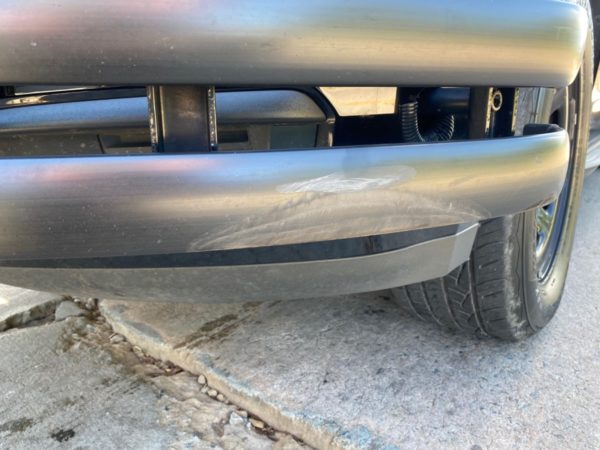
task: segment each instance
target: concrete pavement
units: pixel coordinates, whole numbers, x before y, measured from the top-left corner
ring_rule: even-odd
[[[35,319],[31,314],[12,315],[12,327],[0,334],[0,449],[210,449],[298,450],[303,447],[288,435],[277,432],[233,405],[221,394],[199,383],[198,378],[170,364],[154,360],[115,332],[93,308],[87,309],[68,300],[59,304],[58,309],[48,307],[48,295],[1,286],[0,297],[8,300],[0,306],[0,317],[16,310],[9,300],[26,298],[29,309],[37,311]],[[40,310],[46,310],[46,316],[40,317]],[[51,301],[61,301],[54,296]]]

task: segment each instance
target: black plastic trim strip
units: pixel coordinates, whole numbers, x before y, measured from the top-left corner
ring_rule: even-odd
[[[135,256],[80,258],[22,260],[0,260],[0,267],[47,268],[109,268],[113,269],[126,268],[204,267],[231,266],[284,263],[348,258],[378,254],[405,248],[434,239],[451,236],[459,231],[459,225],[448,226],[375,236],[278,246],[203,252],[160,254]]]

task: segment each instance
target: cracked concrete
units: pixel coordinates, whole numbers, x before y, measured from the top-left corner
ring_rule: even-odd
[[[0,388],[4,407],[0,409],[0,440],[2,448],[19,449],[46,449],[83,446],[89,448],[136,448],[142,440],[148,444],[147,448],[164,448],[177,438],[175,429],[162,430],[156,427],[160,415],[158,409],[147,407],[157,401],[157,393],[149,386],[138,382],[133,376],[129,376],[119,367],[112,363],[109,355],[99,349],[82,347],[68,351],[63,350],[63,340],[65,336],[70,337],[80,325],[75,318],[59,322],[53,322],[39,327],[13,330],[0,334]]]
[[[20,326],[0,334],[0,388],[3,406],[0,410],[0,448],[21,449],[71,448],[84,449],[124,448],[133,449],[253,449],[298,450],[306,447],[287,435],[275,430],[230,403],[222,394],[215,391],[214,399],[207,391],[209,387],[200,385],[196,377],[171,364],[155,360],[114,332],[94,307],[94,303],[63,301],[56,309],[57,321],[53,321],[55,304],[60,298],[0,286],[0,292],[8,294],[0,312],[11,310],[12,301],[25,299],[32,310],[41,311],[40,305],[48,305],[45,317],[19,309],[18,322]],[[62,305],[63,315],[57,314]]]
[[[600,448],[600,376],[600,346],[598,293],[599,277],[600,172],[587,179],[572,264],[562,305],[555,320],[540,335],[516,344],[468,337],[439,330],[436,326],[407,318],[383,293],[299,301],[232,305],[151,304],[147,303],[102,302],[100,309],[116,330],[157,358],[169,360],[194,373],[205,375],[209,383],[237,404],[279,429],[284,430],[319,448]]]
[[[0,285],[0,332],[4,331],[8,329],[20,327],[32,321],[44,318],[53,313],[58,303],[62,301],[62,296],[54,294],[40,292],[4,285]]]

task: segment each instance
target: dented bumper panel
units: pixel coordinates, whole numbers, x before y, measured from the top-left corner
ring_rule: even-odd
[[[106,257],[186,253],[303,243],[375,235],[464,223],[505,215],[537,206],[557,196],[562,188],[569,158],[569,138],[565,131],[539,135],[479,141],[228,154],[108,156],[56,158],[5,158],[0,166],[0,260]]]

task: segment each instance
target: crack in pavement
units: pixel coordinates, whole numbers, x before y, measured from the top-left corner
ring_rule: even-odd
[[[60,298],[43,306],[43,317],[22,311],[15,322],[20,330],[14,333],[0,333],[0,386],[10,407],[0,411],[0,440],[12,448],[46,448],[61,445],[103,447],[102,441],[115,434],[130,442],[137,438],[131,448],[214,448],[235,449],[240,448],[290,450],[308,448],[291,436],[276,430],[256,417],[232,404],[225,396],[200,378],[167,361],[161,361],[151,357],[116,332],[99,312],[95,301],[66,298]],[[69,304],[70,315],[59,322],[52,320],[61,301]],[[30,343],[32,353],[24,349],[22,355],[12,349],[13,342],[23,341]],[[143,423],[149,419],[160,426],[154,429],[155,439],[146,434]],[[117,422],[109,422],[108,428],[94,426],[94,422],[112,416]],[[129,417],[140,417],[122,423],[123,404],[127,404]],[[218,330],[223,324],[215,322],[208,331]],[[36,339],[49,333],[56,337]],[[90,370],[97,372],[90,381]],[[10,401],[18,394],[19,402]],[[121,426],[127,427],[129,431],[122,431]]]

